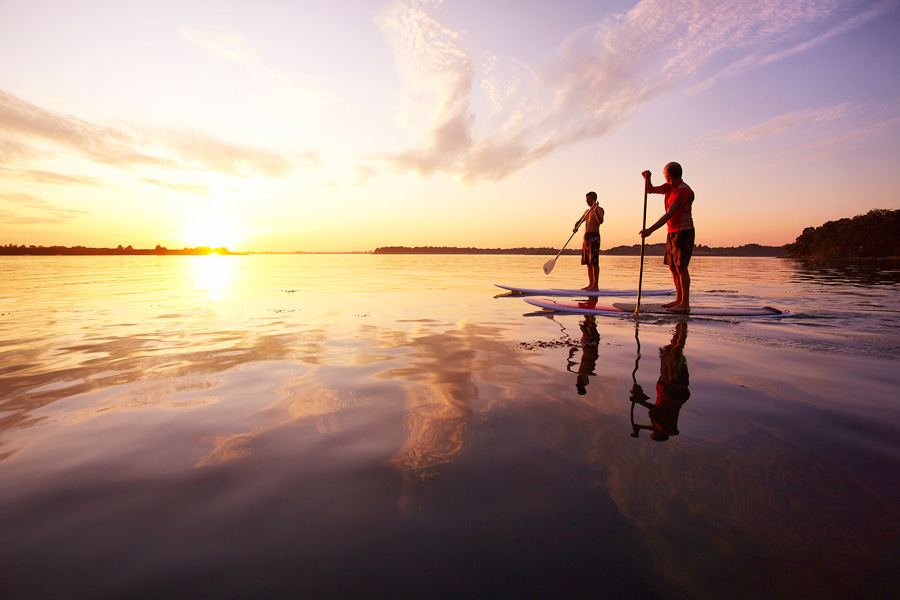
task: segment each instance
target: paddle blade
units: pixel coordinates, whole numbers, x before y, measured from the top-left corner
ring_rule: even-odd
[[[545,275],[549,275],[555,266],[556,258],[554,258],[544,264],[543,269]]]

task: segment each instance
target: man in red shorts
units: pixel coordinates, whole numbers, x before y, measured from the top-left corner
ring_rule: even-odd
[[[690,313],[690,278],[688,268],[694,246],[695,232],[692,217],[692,205],[694,194],[690,187],[682,180],[682,166],[675,162],[670,162],[664,167],[665,184],[656,187],[652,186],[650,170],[642,173],[645,180],[645,193],[665,194],[664,206],[666,211],[658,221],[648,228],[640,231],[640,235],[643,239],[667,223],[667,237],[664,263],[670,266],[676,290],[676,300],[665,305],[670,312]]]

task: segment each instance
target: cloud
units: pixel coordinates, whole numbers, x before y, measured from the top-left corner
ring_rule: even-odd
[[[707,154],[733,144],[751,144],[781,137],[798,130],[804,132],[800,139],[812,141],[804,144],[784,144],[779,141],[777,146],[764,145],[761,156],[765,157],[767,167],[785,165],[785,156],[795,160],[799,158],[806,160],[835,155],[853,148],[853,144],[864,138],[877,135],[900,125],[900,103],[894,101],[882,104],[848,102],[818,109],[806,109],[783,114],[746,128],[731,131],[723,130],[714,131],[707,135],[693,152],[697,154]],[[829,127],[829,123],[839,125]]]
[[[401,123],[413,132],[424,132],[428,139],[426,147],[383,157],[400,170],[412,169],[428,176],[437,171],[459,171],[467,153],[472,147],[471,127],[473,118],[469,106],[474,74],[474,63],[464,48],[462,35],[443,26],[438,19],[439,0],[396,1],[378,20],[381,29],[392,44],[395,64],[402,86],[400,116]]]
[[[247,45],[243,36],[238,32],[225,28],[215,28],[206,32],[201,32],[183,26],[181,33],[188,41],[203,49],[212,56],[239,64],[250,65],[257,63],[255,52]]]
[[[395,67],[403,86],[400,120],[420,141],[412,147],[380,157],[387,168],[416,171],[424,176],[439,174],[454,177],[465,185],[499,180],[533,165],[560,148],[608,134],[629,121],[641,105],[698,77],[716,58],[752,53],[731,63],[732,72],[777,59],[780,51],[769,51],[789,43],[796,53],[816,44],[816,31],[825,21],[848,8],[838,0],[749,0],[738,3],[721,0],[642,0],[629,11],[575,31],[536,69],[501,65],[496,57],[486,56],[482,65],[476,65],[465,44],[465,36],[441,24],[441,0],[397,0],[377,19],[382,32],[393,49]],[[494,113],[486,124],[478,121],[476,93],[481,93]],[[831,36],[846,31],[852,24],[836,27]]]
[[[0,138],[0,165],[8,165],[21,163],[38,158],[40,154],[37,150],[19,141],[10,139]]]
[[[799,127],[818,125],[845,117],[853,111],[850,103],[844,103],[839,105],[822,109],[813,110],[811,109],[796,111],[776,117],[758,125],[729,133],[726,138],[731,141],[741,142],[754,141],[764,138],[782,134]]]
[[[193,170],[205,170],[242,177],[257,175],[274,178],[286,177],[291,169],[291,163],[284,157],[279,154],[259,148],[234,144],[212,138],[198,132],[182,132],[168,131],[158,140],[159,144],[167,146],[173,155],[179,159],[180,167]]]
[[[693,94],[699,93],[711,88],[720,80],[727,77],[732,77],[760,66],[767,65],[811,49],[833,38],[853,30],[885,14],[897,6],[892,0],[884,0],[856,15],[852,15],[834,27],[810,40],[805,40],[786,49],[767,54],[754,54],[742,58],[729,65],[711,77],[689,88],[688,93]]]
[[[180,30],[183,37],[192,44],[202,49],[211,57],[244,67],[256,76],[274,83],[280,87],[297,105],[298,110],[312,110],[321,109],[335,102],[337,98],[323,86],[311,81],[299,81],[287,74],[263,63],[259,58],[255,49],[247,43],[244,35],[237,31],[224,27],[216,27],[206,31],[200,31],[184,27]]]
[[[148,183],[162,188],[169,191],[181,194],[186,194],[204,197],[212,196],[214,188],[205,185],[191,184],[179,184],[153,179],[149,179],[145,178],[138,181],[141,183]]]
[[[36,183],[69,186],[85,186],[101,188],[109,187],[105,182],[97,178],[88,176],[63,174],[42,170],[33,170],[27,170],[19,171],[14,174],[14,178],[23,181],[28,181]]]
[[[853,130],[839,136],[830,138],[815,145],[802,148],[801,152],[806,153],[809,158],[815,158],[837,154],[848,147],[849,142],[870,136],[878,134],[886,130],[893,129],[900,127],[900,116],[894,116],[879,121]]]
[[[260,148],[236,144],[213,138],[199,132],[166,130],[150,131],[134,127],[129,128],[104,126],[43,108],[0,90],[0,130],[10,137],[0,149],[18,161],[35,160],[45,155],[34,150],[36,144],[50,145],[60,152],[74,152],[95,163],[124,170],[147,166],[171,169],[220,173],[238,177],[262,176],[276,178],[287,177],[292,167],[288,159],[277,153]],[[56,175],[61,181],[66,176]]]
[[[0,221],[10,225],[59,224],[73,220],[82,215],[91,214],[87,211],[58,207],[30,194],[17,193],[0,194],[0,200],[7,208],[0,209]]]
[[[97,162],[121,168],[137,165],[174,166],[172,162],[138,151],[140,143],[131,134],[118,129],[96,125],[69,115],[65,115],[45,109],[0,90],[0,130],[19,137],[19,144],[35,141],[49,142],[59,147],[76,150],[80,153]]]

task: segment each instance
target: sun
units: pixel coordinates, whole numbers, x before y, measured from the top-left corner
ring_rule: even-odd
[[[191,220],[186,227],[185,239],[187,246],[193,248],[197,247],[224,248],[231,250],[236,250],[242,236],[232,220],[219,213],[208,211],[193,215]]]

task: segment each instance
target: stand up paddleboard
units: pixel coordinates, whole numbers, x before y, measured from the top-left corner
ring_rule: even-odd
[[[603,296],[609,297],[614,296],[637,296],[637,290],[618,290],[602,289],[595,291],[591,291],[568,289],[543,289],[509,286],[498,284],[494,284],[498,287],[509,291],[516,294],[523,294],[553,296],[580,296],[584,297]],[[641,291],[642,296],[649,296],[670,295],[675,294],[676,289],[652,289]]]
[[[690,313],[680,313],[669,311],[660,304],[645,304],[641,303],[639,314],[654,315],[673,315],[686,314],[692,316],[751,318],[793,316],[793,313],[770,307],[755,308],[741,307],[734,307],[692,306]],[[589,301],[584,302],[550,299],[536,299],[524,298],[525,302],[544,309],[549,310],[582,314],[609,315],[634,315],[637,303],[616,302],[611,304],[603,304]]]

